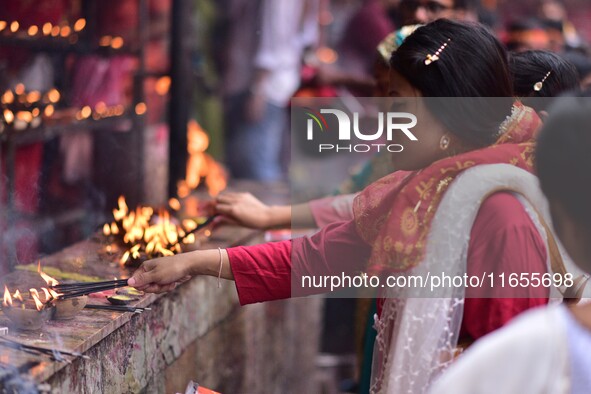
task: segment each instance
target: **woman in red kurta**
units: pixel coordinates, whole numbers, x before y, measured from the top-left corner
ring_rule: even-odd
[[[512,93],[505,52],[501,44],[484,27],[439,20],[418,29],[406,39],[392,58],[390,95],[397,110],[412,112],[420,121],[413,130],[420,142],[406,146],[403,152],[393,155],[394,167],[402,169],[370,185],[355,201],[355,220],[331,224],[313,236],[265,245],[193,252],[145,262],[129,281],[129,285],[151,292],[169,291],[188,275],[212,275],[235,280],[240,302],[244,304],[322,292],[327,288],[303,288],[299,285],[304,275],[356,275],[362,272],[402,276],[422,268],[435,257],[440,257],[454,272],[475,275],[520,272],[543,274],[547,272],[547,255],[544,240],[526,207],[508,185],[503,192],[485,194],[467,206],[451,206],[460,220],[470,208],[475,210],[463,238],[466,253],[433,255],[434,243],[431,233],[442,232],[439,218],[446,213],[454,193],[447,195],[446,191],[462,184],[460,179],[493,165],[505,170],[510,167],[520,176],[532,171],[532,140],[540,122],[535,112],[518,104],[511,113]],[[377,323],[381,359],[375,370],[380,373],[371,390],[381,392],[424,391],[433,377],[446,362],[443,351],[458,344],[458,338],[475,339],[499,327],[521,311],[547,302],[547,289],[523,289],[518,298],[505,299],[501,289],[494,287],[485,294],[471,291],[433,299],[389,298],[382,305],[382,321]],[[437,330],[432,336],[436,343],[414,352],[414,359],[397,353],[429,338],[429,330]],[[477,99],[460,101],[438,97],[501,97],[493,104]],[[428,321],[440,308],[445,321]],[[449,333],[445,349],[438,344],[440,334]],[[407,321],[424,321],[417,325],[398,322],[405,316]],[[432,309],[430,315],[421,315],[417,308]],[[446,221],[453,228],[455,217]],[[461,324],[456,324],[458,310]],[[404,372],[406,366],[416,369]]]

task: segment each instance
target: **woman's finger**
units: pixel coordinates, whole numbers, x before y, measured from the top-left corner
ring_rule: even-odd
[[[218,204],[216,207],[216,211],[219,213],[226,214],[230,214],[233,208],[233,206],[228,204]]]
[[[220,195],[215,200],[219,203],[231,203],[236,201],[238,197],[238,195],[234,193],[228,193]]]

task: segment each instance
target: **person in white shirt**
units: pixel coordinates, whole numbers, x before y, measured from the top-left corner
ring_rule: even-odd
[[[226,162],[233,177],[270,181],[276,181],[282,178],[280,154],[283,134],[286,127],[286,106],[300,84],[300,71],[304,49],[315,44],[318,31],[318,0],[230,0],[228,4],[230,27],[224,68],[223,85],[225,106],[226,140]]]

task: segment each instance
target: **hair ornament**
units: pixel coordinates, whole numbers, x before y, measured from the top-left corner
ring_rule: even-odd
[[[550,75],[552,71],[553,70],[549,70],[542,80],[535,83],[533,87],[534,91],[538,92],[542,90],[543,86],[543,85],[546,80]]]
[[[434,54],[428,54],[425,59],[424,64],[428,66],[429,65],[439,60],[442,53],[446,48],[451,40],[452,39],[448,39]]]

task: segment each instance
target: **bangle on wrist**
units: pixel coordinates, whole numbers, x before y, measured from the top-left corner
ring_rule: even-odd
[[[221,275],[222,271],[223,261],[222,249],[219,247],[218,246],[219,258],[219,263],[218,282],[218,288],[222,287],[221,286]]]

